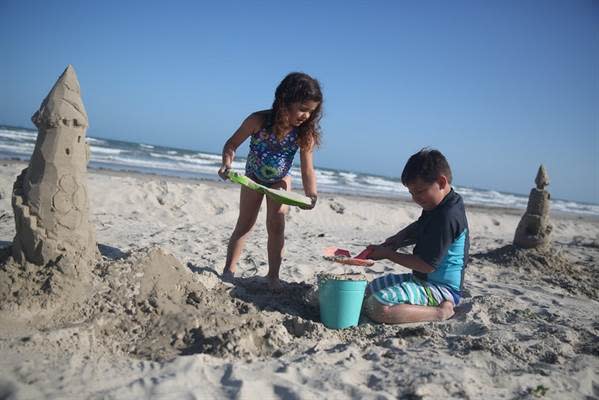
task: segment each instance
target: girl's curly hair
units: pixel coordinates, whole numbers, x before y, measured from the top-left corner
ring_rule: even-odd
[[[318,147],[321,142],[321,135],[319,123],[322,115],[322,106],[323,98],[319,82],[315,79],[304,73],[296,72],[292,72],[283,79],[276,89],[275,93],[275,97],[267,127],[274,127],[279,126],[283,123],[284,109],[289,107],[293,103],[302,103],[308,101],[314,101],[319,104],[306,121],[298,127],[298,144],[302,150],[312,147]],[[282,133],[276,131],[277,138],[282,140]]]

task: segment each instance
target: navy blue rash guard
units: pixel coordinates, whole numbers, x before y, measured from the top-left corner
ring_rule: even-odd
[[[415,245],[413,253],[434,268],[434,272],[426,273],[412,271],[415,277],[430,282],[443,284],[448,286],[461,296],[463,286],[463,278],[468,259],[469,241],[468,223],[462,198],[452,188],[439,205],[428,211],[424,210],[417,222],[417,228],[415,232]]]

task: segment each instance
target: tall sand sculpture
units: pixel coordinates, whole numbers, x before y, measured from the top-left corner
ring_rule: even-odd
[[[547,246],[550,242],[550,235],[552,230],[552,226],[549,221],[550,193],[544,189],[549,185],[549,179],[546,170],[542,164],[539,168],[535,181],[537,187],[532,189],[530,193],[526,212],[521,219],[516,230],[514,241],[515,246],[523,248],[535,248]]]
[[[88,118],[81,98],[79,83],[74,69],[70,64],[65,70],[31,119],[38,129],[37,141],[28,168],[24,169],[14,184],[12,200],[16,225],[16,235],[13,242],[12,252],[15,260],[21,263],[27,262],[42,266],[61,261],[61,265],[72,265],[79,273],[82,268],[88,268],[98,254],[94,227],[90,224],[86,174],[89,154],[85,136],[88,125]]]

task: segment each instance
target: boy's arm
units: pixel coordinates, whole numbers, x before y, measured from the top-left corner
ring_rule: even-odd
[[[435,271],[435,268],[417,256],[408,254],[398,253],[389,247],[384,246],[372,246],[373,252],[367,258],[376,260],[387,259],[393,262],[416,271],[424,273],[429,273]]]
[[[231,167],[235,154],[236,149],[250,136],[259,129],[262,123],[262,119],[263,117],[256,113],[254,113],[247,117],[233,135],[228,139],[223,148],[222,157],[222,165],[218,172],[222,179],[227,179],[227,174]]]
[[[415,244],[416,238],[416,233],[418,228],[419,222],[415,221],[394,235],[386,239],[381,245],[397,251],[398,247],[399,248]]]

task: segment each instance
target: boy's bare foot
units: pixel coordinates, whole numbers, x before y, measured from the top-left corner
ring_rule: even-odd
[[[452,302],[448,301],[444,301],[438,306],[440,320],[445,320],[451,318],[454,314],[454,305]]]
[[[225,282],[233,283],[235,279],[235,272],[230,270],[224,270],[222,274],[221,275],[221,280]]]
[[[279,293],[283,291],[283,286],[279,278],[275,278],[268,276],[266,276],[267,283],[268,287],[272,292]]]

